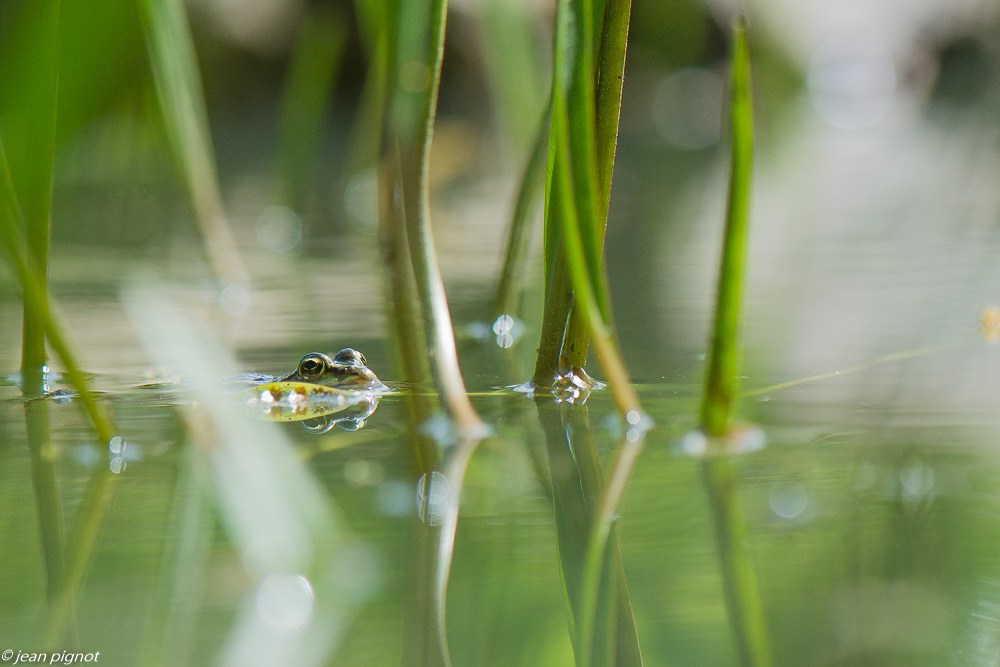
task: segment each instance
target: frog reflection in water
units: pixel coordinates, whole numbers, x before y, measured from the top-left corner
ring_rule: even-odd
[[[293,372],[283,376],[248,374],[237,379],[238,384],[251,385],[249,404],[255,412],[267,419],[277,421],[301,421],[308,431],[324,432],[336,424],[353,431],[364,425],[364,421],[376,408],[379,396],[390,391],[367,366],[364,356],[354,349],[344,348],[331,357],[321,353],[311,353],[303,357]]]

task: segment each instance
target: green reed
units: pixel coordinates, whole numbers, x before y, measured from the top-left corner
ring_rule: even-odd
[[[220,191],[215,157],[211,142],[203,91],[194,46],[183,3],[167,0],[137,0],[147,49],[162,117],[172,149],[193,206],[210,267],[218,279],[224,283],[243,283],[248,277],[225,214]]]
[[[308,194],[330,97],[345,48],[347,29],[344,18],[335,11],[318,6],[309,10],[297,36],[281,101],[276,157],[278,177],[283,201],[301,214],[305,211]]]
[[[582,366],[566,369],[560,362],[585,350],[586,342],[578,337],[565,338],[570,307],[579,309],[617,405],[623,415],[633,412],[641,415],[641,408],[614,339],[606,274],[603,262],[603,234],[606,209],[600,175],[605,178],[609,188],[613,164],[598,165],[596,93],[594,79],[594,8],[590,1],[571,3],[560,1],[557,5],[546,194],[545,243],[546,279],[545,310],[533,382],[538,387],[550,386],[561,374],[582,372]],[[625,20],[603,21],[604,28],[627,32],[627,2],[624,8]],[[619,39],[622,51],[621,59],[609,57],[601,62],[624,63],[624,41]],[[603,150],[600,155],[613,163],[614,150]],[[619,68],[612,76],[620,77],[623,71]]]
[[[528,253],[528,243],[530,236],[530,219],[543,183],[544,169],[546,165],[548,129],[549,120],[547,111],[538,129],[530,155],[519,182],[508,230],[501,267],[494,296],[491,322],[506,314],[512,316],[516,311],[519,282]]]
[[[96,545],[97,535],[111,499],[113,475],[106,467],[95,473],[85,491],[82,505],[69,540],[63,540],[61,510],[48,447],[48,406],[43,402],[26,404],[26,418],[30,435],[37,435],[28,443],[32,451],[33,474],[40,511],[39,524],[43,539],[52,604],[45,646],[57,645],[71,620],[74,595],[82,583]],[[80,404],[95,428],[98,441],[105,447],[118,430],[92,392],[71,348],[49,298],[42,273],[35,265],[27,250],[27,243],[19,231],[19,211],[5,155],[0,144],[0,236],[20,284],[29,318],[36,323],[64,367],[66,380],[78,394]],[[68,544],[64,554],[63,543]]]
[[[404,344],[404,352],[432,357],[431,374],[443,400],[444,407],[460,431],[467,433],[482,433],[483,425],[468,399],[458,361],[451,318],[434,246],[430,216],[429,163],[444,47],[447,2],[436,0],[431,4],[399,2],[397,16],[390,17],[394,44],[388,81],[391,85],[385,113],[380,164],[380,189],[383,207],[380,211],[384,256],[396,265],[399,293],[392,295],[395,300],[405,299],[404,283],[414,284],[420,308],[419,314],[426,343],[425,350],[414,350]],[[408,252],[410,279],[398,253],[404,246]]]
[[[447,2],[436,0],[432,3],[382,2],[374,57],[385,57],[386,85],[378,174],[380,246],[388,274],[389,302],[405,378],[420,389],[431,377],[453,432],[449,448],[430,439],[423,430],[432,416],[432,402],[418,390],[411,397],[411,426],[419,478],[428,498],[436,477],[443,474],[449,485],[449,502],[436,526],[429,514],[413,530],[415,576],[412,580],[414,622],[408,624],[408,659],[419,665],[450,665],[446,626],[446,596],[458,519],[458,500],[467,463],[486,429],[468,398],[458,362],[453,327],[434,246],[430,216],[429,161],[435,121],[446,30]]]
[[[20,15],[25,43],[16,45],[21,51],[6,51],[3,64],[9,78],[20,84],[19,89],[3,90],[0,106],[0,133],[14,138],[13,155],[18,168],[16,184],[11,176],[5,151],[0,146],[0,201],[4,243],[19,281],[40,288],[23,298],[21,366],[21,391],[26,398],[36,398],[45,391],[47,363],[44,322],[49,313],[44,293],[47,277],[51,224],[51,195],[56,134],[56,110],[58,97],[59,32],[61,3],[57,0],[48,0],[23,9]],[[64,585],[64,543],[62,511],[50,444],[48,407],[43,404],[25,403],[25,421],[29,444],[30,467],[45,566],[47,590],[50,601],[56,598]]]
[[[730,85],[731,89],[730,110],[732,151],[728,203],[719,278],[714,329],[701,411],[701,427],[705,434],[719,442],[732,436],[732,411],[740,371],[739,330],[742,291],[744,287],[750,192],[753,156],[753,121],[750,56],[745,19],[739,17],[734,21]],[[769,665],[772,661],[761,596],[734,464],[723,452],[710,452],[702,467],[715,520],[727,604],[741,660],[746,665]]]

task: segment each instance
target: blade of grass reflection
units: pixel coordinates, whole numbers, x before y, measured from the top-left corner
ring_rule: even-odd
[[[719,277],[715,319],[710,357],[701,410],[701,428],[710,438],[724,438],[730,434],[733,403],[736,393],[740,362],[738,333],[746,256],[749,198],[753,153],[753,122],[749,44],[745,19],[738,16],[734,21],[731,72],[731,109],[732,152],[727,215]],[[758,580],[734,464],[722,451],[710,455],[703,465],[706,486],[714,516],[727,606],[742,664],[761,666],[773,664]]]
[[[183,3],[179,0],[138,0],[147,48],[156,86],[157,96],[164,124],[200,226],[209,263],[217,278],[225,284],[246,282],[248,275],[241,258],[224,210],[196,56]]]
[[[181,665],[190,663],[190,656],[199,619],[199,607],[207,575],[206,570],[212,527],[207,508],[209,481],[203,461],[189,446],[183,456],[184,462],[174,486],[169,519],[167,545],[164,551],[155,592],[150,597],[146,610],[146,619],[139,645],[140,664]],[[185,433],[178,433],[179,441]]]
[[[44,402],[34,402],[24,405],[26,432],[30,461],[30,469],[45,568],[47,596],[50,602],[55,600],[62,588],[64,579],[64,535],[63,516],[58,485],[56,481],[50,437],[50,423],[49,406]]]
[[[535,401],[548,452],[552,499],[567,608],[567,617],[578,665],[608,664],[641,665],[641,655],[618,542],[612,529],[614,508],[609,514],[606,509],[608,495],[588,413],[584,406],[559,405],[549,397],[537,396]],[[590,552],[599,542],[601,558],[595,559]]]
[[[469,461],[481,441],[475,438],[466,438],[451,448],[447,455],[443,466],[448,486],[442,521],[439,527],[435,576],[436,592],[435,599],[441,645],[445,651],[446,664],[451,664],[448,648],[446,619],[447,611],[447,591],[454,551],[455,540],[459,515],[459,505],[464,477]]]

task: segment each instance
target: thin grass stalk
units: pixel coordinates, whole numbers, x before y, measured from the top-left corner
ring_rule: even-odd
[[[21,198],[24,209],[23,222],[26,240],[26,258],[34,267],[37,278],[43,286],[47,283],[47,271],[51,225],[52,180],[54,163],[58,85],[60,0],[42,0],[40,10],[39,44],[32,44],[34,55],[30,85],[34,90],[26,91],[26,98],[39,105],[31,110],[36,116],[29,124],[33,156],[22,164],[27,173],[23,174]],[[46,358],[44,327],[40,313],[25,301],[23,315],[21,392],[30,397],[38,396],[44,391]],[[43,301],[33,305],[39,308],[46,307]]]
[[[600,33],[602,42],[597,70],[598,80],[596,98],[596,137],[599,219],[603,223],[596,226],[596,245],[602,249],[606,230],[618,132],[631,0],[609,0],[605,7],[604,19]],[[562,361],[563,367],[585,367],[589,346],[589,328],[577,307],[571,310],[567,326]]]
[[[206,109],[194,46],[182,0],[137,0],[163,121],[186,186],[194,206],[196,218],[201,229],[209,263],[217,278],[224,283],[245,283],[248,275],[238,251],[222,202],[214,153],[211,142]]]
[[[377,166],[379,159],[384,127],[388,119],[386,107],[390,95],[389,74],[394,55],[392,21],[388,16],[390,11],[383,0],[356,0],[354,4],[359,32],[368,54],[368,61],[361,93],[348,141],[345,174],[349,177],[363,170]]]
[[[556,99],[563,98],[570,83],[570,74],[567,62],[571,54],[567,53],[569,40],[570,16],[561,0],[557,0],[553,46],[552,80],[549,101],[549,133],[545,179],[543,232],[544,290],[543,317],[534,371],[531,382],[535,387],[552,386],[558,379],[560,355],[567,320],[572,303],[572,291],[564,256],[560,249],[561,230],[558,221],[561,214],[558,209],[559,201],[555,196],[557,175],[555,168],[558,143],[555,136],[551,113]]]
[[[105,444],[114,436],[117,430],[91,392],[52,309],[41,273],[33,264],[27,250],[27,242],[21,236],[17,222],[19,213],[5,153],[0,142],[0,234],[22,288],[25,304],[40,324],[48,341],[65,368],[67,381],[77,391],[81,405],[95,427],[99,440]],[[68,542],[71,549],[62,570],[63,576],[51,606],[45,645],[50,648],[58,645],[72,616],[74,596],[83,580],[93,552],[97,536],[111,498],[113,474],[105,467],[93,477],[85,496],[76,530]]]
[[[419,118],[411,137],[404,137],[402,184],[403,206],[410,257],[422,309],[425,333],[431,351],[433,376],[442,393],[448,414],[465,434],[483,433],[484,427],[469,400],[459,366],[452,322],[431,233],[429,183],[430,154],[443,58],[447,8],[446,0],[435,0],[432,4],[428,29],[430,38],[425,64],[430,77],[419,111]]]
[[[570,6],[576,31],[571,85],[566,98],[570,153],[570,167],[576,211],[591,285],[603,320],[610,323],[610,304],[604,272],[601,245],[597,241],[603,238],[603,225],[599,223],[597,174],[595,86],[594,73],[593,0],[575,0]]]
[[[546,286],[541,329],[534,370],[531,382],[534,386],[539,388],[552,386],[556,381],[560,372],[560,357],[568,314],[572,305],[572,291],[569,273],[563,253],[559,252],[550,266],[546,279]],[[548,217],[554,221],[549,226],[557,226],[555,209],[557,204],[553,203],[548,208]],[[550,231],[549,234],[558,235]]]
[[[18,91],[31,103],[31,113],[38,114],[24,123],[22,131],[32,144],[31,153],[22,163],[21,198],[25,208],[23,217],[18,214],[15,192],[2,146],[0,150],[4,170],[2,192],[7,244],[11,254],[18,252],[20,270],[16,270],[19,280],[46,285],[51,226],[51,196],[55,146],[58,87],[59,39],[61,4],[59,0],[46,0],[25,11],[38,11],[37,41],[31,45],[32,70],[26,91]],[[24,407],[32,486],[34,496],[46,578],[46,594],[51,603],[63,588],[64,573],[64,543],[62,507],[54,469],[50,435],[49,406],[43,402],[27,401]],[[31,302],[25,299],[23,305],[21,373],[21,389],[24,397],[36,398],[46,390],[46,356],[44,314],[49,310],[45,298]],[[16,244],[7,237],[17,237]]]
[[[731,80],[731,119],[732,149],[730,179],[722,257],[719,273],[715,320],[705,388],[701,410],[701,423],[707,434],[714,436],[722,436],[728,433],[730,416],[736,391],[740,364],[739,325],[745,268],[748,231],[749,195],[753,156],[753,125],[750,84],[749,53],[745,23],[741,18],[734,23],[734,38]]]
[[[701,428],[709,437],[722,438],[728,436],[740,364],[738,330],[744,276],[753,149],[750,57],[745,20],[739,16],[734,23],[731,83],[732,162],[726,225],[719,279],[716,314],[711,353],[701,412]],[[759,667],[773,664],[760,590],[735,468],[730,459],[719,456],[704,461],[703,472],[714,517],[721,562],[723,584],[731,623],[742,664]]]
[[[423,326],[415,306],[417,302],[402,213],[395,201],[394,193],[399,165],[398,151],[394,151],[380,164],[378,177],[379,195],[379,246],[383,264],[387,274],[388,301],[400,365],[405,380],[413,389],[409,394],[411,433],[418,433],[418,426],[431,418],[433,411],[430,389],[431,372]],[[435,467],[437,456],[435,446],[427,438],[417,435],[412,444],[418,475],[430,471]]]
[[[66,379],[79,395],[82,406],[95,427],[99,439],[105,443],[116,434],[116,430],[89,388],[85,377],[63,334],[64,328],[49,307],[50,302],[40,269],[33,263],[28,254],[26,241],[20,231],[20,217],[9,169],[1,141],[0,144],[0,236],[21,287],[26,308],[38,322],[49,343],[64,366]]]
[[[505,314],[513,314],[517,308],[515,303],[519,285],[518,280],[523,270],[530,234],[529,220],[542,184],[543,170],[546,164],[548,127],[548,109],[541,120],[530,156],[519,183],[511,219],[492,311],[493,320]]]
[[[568,134],[566,126],[567,111],[561,99],[554,103],[553,116],[560,148],[556,161],[557,176],[554,181],[561,186],[555,196],[559,197],[564,214],[561,218],[564,243],[563,248],[574,290],[574,302],[581,310],[589,325],[596,353],[605,372],[617,407],[623,416],[635,415],[632,419],[638,420],[642,414],[641,406],[607,324],[602,319],[587,269],[582,234],[574,205],[569,176]]]
[[[300,214],[305,207],[326,111],[346,42],[345,22],[339,13],[317,6],[306,17],[297,37],[283,93],[276,154],[278,171],[282,185],[282,199]]]

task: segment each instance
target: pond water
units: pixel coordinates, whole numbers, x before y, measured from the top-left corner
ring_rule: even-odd
[[[553,450],[534,401],[506,388],[529,378],[539,323],[538,268],[528,271],[522,335],[507,349],[497,347],[483,319],[498,261],[511,174],[457,186],[435,204],[435,234],[459,338],[459,356],[474,406],[493,432],[471,453],[458,496],[454,477],[419,476],[419,440],[446,458],[463,445],[433,436],[438,422],[413,424],[406,392],[388,394],[357,430],[269,422],[230,412],[189,376],[225,377],[238,371],[289,372],[306,352],[356,347],[383,381],[398,381],[373,230],[365,224],[365,175],[355,185],[357,220],[336,230],[300,228],[260,197],[261,176],[252,170],[227,184],[228,202],[253,280],[252,291],[219,296],[206,276],[193,231],[182,225],[135,252],[129,241],[88,243],[57,225],[88,193],[57,186],[52,285],[71,336],[125,439],[99,446],[76,400],[45,403],[57,511],[46,511],[26,439],[25,407],[13,385],[0,388],[0,651],[43,652],[50,625],[42,536],[53,522],[71,556],[89,516],[101,517],[92,559],[67,607],[67,643],[107,664],[422,664],[435,649],[437,545],[448,502],[460,502],[447,594],[447,641],[454,665],[573,665],[552,489],[559,484]],[[926,118],[900,103],[870,128],[842,128],[827,123],[803,101],[775,141],[762,147],[755,190],[741,417],[764,430],[766,447],[734,457],[775,663],[786,665],[1000,665],[1000,414],[1000,352],[979,337],[979,312],[1000,301],[998,132],[983,118]],[[624,119],[608,240],[608,264],[622,350],[654,427],[647,435],[615,529],[645,665],[736,665],[702,460],[685,450],[683,437],[696,423],[724,199],[723,158],[711,152],[690,157],[646,144],[653,121],[638,114]],[[625,431],[607,392],[598,390],[582,405],[556,407],[575,439],[593,438],[607,472]],[[16,290],[6,274],[0,295],[0,370],[13,373],[18,367],[20,308]],[[104,478],[110,480],[98,511],[87,500]],[[138,386],[180,377],[183,385]]]

